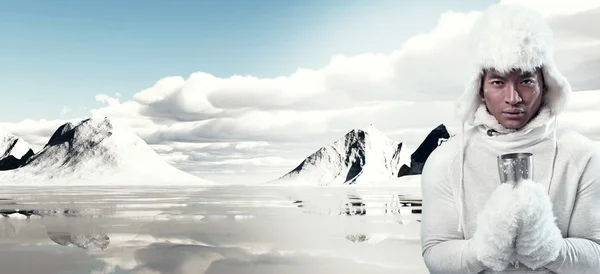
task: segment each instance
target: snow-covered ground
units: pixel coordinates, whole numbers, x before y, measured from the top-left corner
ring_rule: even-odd
[[[5,186],[10,185],[152,185],[194,184],[199,185],[212,184],[207,181],[182,171],[168,164],[138,136],[124,128],[115,127],[108,119],[87,119],[78,124],[66,124],[57,129],[44,148],[29,159],[25,165],[17,169],[0,172],[0,184]]]

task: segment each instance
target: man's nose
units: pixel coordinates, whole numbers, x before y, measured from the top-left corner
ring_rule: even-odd
[[[521,98],[515,85],[513,84],[509,85],[507,85],[507,87],[505,91],[505,100],[507,104],[514,105],[522,101],[522,98]]]

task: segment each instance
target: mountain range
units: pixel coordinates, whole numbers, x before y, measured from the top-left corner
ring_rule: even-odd
[[[272,185],[299,185],[318,186],[364,184],[381,182],[404,176],[421,174],[424,163],[433,150],[450,137],[446,127],[442,124],[431,131],[416,151],[412,155],[408,155],[403,143],[391,140],[374,126],[370,125],[363,129],[353,129],[343,137],[335,141],[330,145],[322,147],[310,155],[291,171],[280,177],[266,183]]]
[[[35,153],[26,141],[0,128],[0,185],[22,185],[33,184],[37,185],[58,184],[81,185],[127,185],[214,184],[176,168],[167,163],[139,137],[126,129],[115,127],[108,118],[101,119],[89,118],[76,124],[66,123],[59,127],[41,150]],[[315,151],[292,170],[280,177],[266,183],[273,185],[292,185],[325,186],[368,184],[391,180],[400,177],[420,174],[424,164],[431,152],[450,136],[443,123],[431,131],[414,153],[409,154],[404,143],[392,140],[372,125],[361,129],[353,129],[336,141]]]
[[[50,184],[89,185],[115,185],[198,184],[203,185],[212,183],[175,168],[167,163],[139,137],[126,129],[114,127],[109,118],[99,119],[84,119],[79,124],[67,123],[58,128],[41,151],[34,153],[26,142],[10,133],[4,132],[0,140],[1,157],[0,185],[19,185],[28,184],[45,185]]]

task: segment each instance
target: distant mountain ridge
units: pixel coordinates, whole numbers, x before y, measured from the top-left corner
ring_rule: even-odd
[[[122,128],[115,128],[108,118],[100,119],[88,118],[77,124],[67,123],[57,129],[42,150],[29,157],[24,164],[15,169],[0,172],[0,184],[7,184],[90,184],[99,185],[108,184],[122,184],[145,185],[189,183],[194,184],[211,184],[209,182],[175,168],[167,163],[138,136]]]
[[[402,165],[409,162],[409,155],[403,149],[403,143],[391,140],[371,124],[370,126],[362,129],[353,129],[332,144],[321,148],[309,156],[294,169],[278,179],[268,182],[270,184],[316,185],[320,186],[365,183],[390,179],[396,177]]]
[[[319,186],[361,184],[387,181],[399,177],[421,174],[424,165],[429,156],[440,144],[449,139],[450,135],[445,126],[441,124],[431,131],[417,149],[410,156],[401,142],[393,141],[372,125],[363,129],[354,129],[330,145],[322,147],[308,157],[294,169],[283,176],[268,182],[266,184],[289,185],[310,185]]]

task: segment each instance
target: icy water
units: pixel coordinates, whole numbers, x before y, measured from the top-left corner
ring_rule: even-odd
[[[282,273],[427,273],[421,258],[419,235],[420,205],[415,202],[408,202],[415,190],[392,187],[337,187],[333,188],[300,187],[221,186],[217,187],[60,187],[56,188],[23,187],[0,190],[0,272],[4,274],[23,273],[211,273]]]

